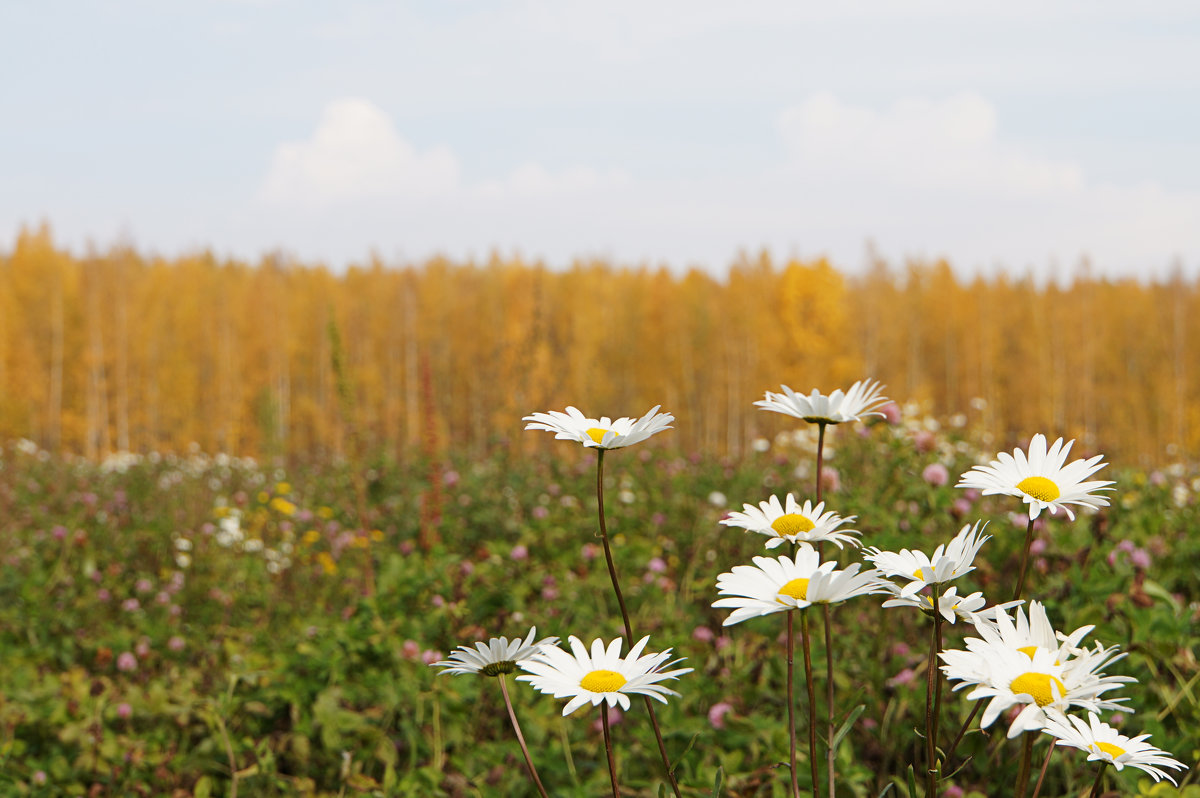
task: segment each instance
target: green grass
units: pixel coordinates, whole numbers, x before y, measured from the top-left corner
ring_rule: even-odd
[[[487,460],[445,463],[436,507],[427,463],[373,462],[357,474],[344,464],[314,463],[280,468],[220,458],[139,457],[119,471],[8,447],[0,460],[0,523],[4,544],[0,574],[0,795],[225,795],[258,796],[310,795],[479,796],[532,794],[494,680],[439,675],[421,659],[491,636],[538,634],[613,639],[622,629],[595,532],[594,453],[559,441],[545,455],[520,459],[500,446]],[[811,484],[805,449],[779,446],[737,462],[671,452],[652,442],[610,453],[605,462],[609,528],[636,635],[650,634],[655,651],[670,647],[696,670],[673,685],[682,694],[658,711],[685,795],[758,796],[785,796],[787,785],[782,623],[776,615],[722,628],[726,612],[712,609],[717,575],[764,552],[761,538],[717,523],[728,509],[790,491],[807,497]],[[1112,505],[1102,513],[1046,522],[1025,596],[1043,601],[1059,630],[1096,624],[1089,637],[1129,652],[1111,671],[1133,676],[1123,731],[1143,734],[1192,768],[1200,755],[1200,630],[1200,506],[1187,469],[1146,476],[1115,463],[1099,476],[1119,480]],[[857,515],[864,545],[933,549],[969,521],[989,518],[992,536],[958,591],[983,590],[993,603],[1010,597],[1025,529],[1010,519],[1014,500],[980,500],[962,515],[955,478],[976,462],[973,446],[940,432],[933,451],[918,452],[909,429],[879,425],[832,436],[841,488],[825,498],[839,515]],[[909,763],[920,772],[929,622],[918,612],[882,608],[868,596],[833,608],[838,716],[864,706],[838,750],[839,796],[906,796]],[[543,781],[553,796],[597,796],[609,790],[603,747],[592,711],[560,718],[562,703],[516,683],[513,698]],[[944,783],[987,797],[1011,790],[1020,749],[999,720],[987,733],[970,732],[958,752],[970,762]],[[624,795],[658,796],[664,779],[644,708],[636,701],[613,729]],[[1082,752],[1058,749],[1041,795],[1085,794],[1096,772]],[[1157,788],[1138,770],[1108,776],[1120,794],[1200,795],[1194,770],[1181,773],[1182,790]],[[946,689],[942,725],[945,737],[970,711],[969,701]],[[933,488],[920,475],[936,459],[948,466],[950,485]],[[1150,555],[1149,568],[1136,569],[1123,542]],[[717,728],[708,714],[718,704],[730,705]],[[818,664],[818,712],[823,713],[824,671]],[[964,630],[947,631],[946,647],[959,647]],[[816,634],[814,659],[823,663],[822,635]],[[1035,773],[1049,737],[1034,750]],[[241,541],[229,529],[236,513]],[[809,769],[801,752],[801,786]]]

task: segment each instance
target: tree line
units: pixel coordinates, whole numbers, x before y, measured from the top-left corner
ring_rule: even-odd
[[[740,257],[724,275],[583,261],[562,269],[499,255],[480,263],[434,258],[418,264],[388,264],[378,259],[338,272],[271,254],[252,264],[203,252],[169,258],[145,255],[126,245],[76,256],[56,246],[46,226],[21,231],[11,252],[0,252],[0,441],[26,437],[47,450],[100,458],[115,451],[219,451],[249,456],[338,457],[357,444],[404,458],[452,449],[474,455],[502,445],[526,451],[546,445],[541,436],[522,435],[522,415],[574,404],[590,415],[639,415],[658,403],[677,416],[673,446],[737,456],[756,440],[789,428],[785,419],[752,408],[765,390],[829,391],[866,377],[882,380],[893,399],[988,430],[1000,450],[1040,432],[1078,438],[1077,452],[1103,451],[1113,460],[1149,465],[1195,459],[1200,450],[1200,381],[1194,356],[1200,337],[1200,281],[1177,275],[1157,284],[1095,277],[1083,266],[1064,284],[1002,275],[961,279],[946,262],[875,263],[857,274],[843,273],[824,259],[773,261],[767,254]]]

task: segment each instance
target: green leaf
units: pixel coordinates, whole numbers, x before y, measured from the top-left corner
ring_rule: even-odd
[[[895,785],[893,783],[889,783],[884,787],[878,795],[877,798],[884,798],[892,789]]]
[[[714,788],[712,798],[720,798],[724,779],[724,775],[723,766],[718,766],[718,767],[714,783]]]
[[[1161,585],[1154,581],[1148,579],[1143,582],[1142,589],[1148,595],[1161,600],[1170,605],[1176,614],[1180,613],[1182,609],[1181,605],[1173,595]]]
[[[682,753],[677,757],[675,762],[671,767],[669,772],[673,776],[677,768],[680,763],[692,749],[696,741],[700,735],[700,733],[695,733],[692,737]]]
[[[913,766],[910,764],[907,771],[907,781],[909,793],[909,798],[917,798],[916,778]]]
[[[861,714],[865,711],[866,704],[860,704],[851,711],[846,719],[835,734],[829,746],[835,753],[842,740],[851,729],[854,723]]]

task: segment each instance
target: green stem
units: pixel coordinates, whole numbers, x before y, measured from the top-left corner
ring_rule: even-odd
[[[930,798],[937,798],[938,792],[939,771],[936,756],[941,693],[941,682],[937,665],[937,657],[941,647],[941,616],[939,607],[941,590],[941,583],[934,583],[932,593],[933,623],[927,672],[926,727],[926,752],[927,756],[926,795]]]
[[[615,759],[611,741],[609,720],[608,719],[608,707],[606,703],[602,701],[598,706],[601,718],[605,746],[609,770],[613,798],[620,798]]]
[[[598,509],[599,527],[609,575],[617,600],[623,623],[626,640],[630,648],[635,644],[629,616],[619,582],[611,550],[605,519],[603,491],[603,466],[605,449],[599,448],[596,488]]]
[[[1090,793],[1089,798],[1098,798],[1102,793],[1102,783],[1107,763],[1102,763],[1098,771],[1097,776]]]
[[[816,459],[816,487],[815,491],[816,503],[821,503],[823,494],[823,482],[822,478],[823,466],[823,447],[827,422],[818,422],[818,439]]]
[[[1025,798],[1027,791],[1031,765],[1032,750],[1034,739],[1034,732],[1025,732],[1024,735],[1022,758],[1017,783],[1014,789],[1014,795],[1018,798]]]
[[[980,701],[975,701],[971,711],[964,721],[945,756],[947,763],[951,760],[958,745],[964,737],[967,730],[973,720],[982,708],[984,702]]]
[[[836,791],[836,753],[832,744],[835,734],[835,717],[831,612],[830,605],[826,602],[822,606],[826,664],[827,738],[827,769],[830,798],[834,798]],[[823,451],[827,422],[818,422],[818,437],[816,471],[816,501],[819,505],[823,500]],[[817,546],[819,555],[823,560],[823,542]]]
[[[502,673],[498,676],[508,714],[529,770],[532,779],[540,795],[544,798],[549,798],[534,765],[518,722],[512,705],[506,683],[506,676]]]
[[[800,798],[797,776],[797,743],[795,713],[794,678],[794,629],[793,612],[787,611],[786,631],[787,701],[788,727],[789,734],[790,776],[791,789],[793,798]]]
[[[800,610],[801,619],[802,642],[809,707],[808,742],[813,798],[819,798],[819,778],[817,766],[815,731],[815,691],[812,670],[808,616],[807,609]]]
[[[1020,599],[1023,592],[1027,571],[1029,555],[1032,542],[1034,527],[1034,519],[1031,518],[1028,522],[1018,582],[1013,598],[1014,601]]]
[[[596,486],[599,526],[609,574],[621,613],[626,641],[631,650],[634,645],[634,638],[630,619],[619,583],[606,526],[604,507],[603,484],[603,469],[605,449],[599,447],[598,452],[597,480]],[[659,752],[664,766],[664,771],[676,798],[682,798],[682,794],[674,774],[651,700],[649,696],[644,696],[644,702],[649,716]]]
[[[1046,775],[1051,757],[1057,743],[1057,738],[1052,738],[1049,746],[1035,786],[1032,798],[1038,798],[1043,783]]]

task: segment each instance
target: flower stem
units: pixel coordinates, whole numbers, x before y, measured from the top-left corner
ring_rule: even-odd
[[[606,527],[604,508],[603,487],[603,467],[605,450],[600,447],[598,460],[596,489],[598,510],[599,528],[611,582],[616,596],[624,627],[625,635],[628,645],[632,647],[634,640],[629,616],[619,582],[612,554]]]
[[[787,682],[786,687],[789,740],[790,768],[790,777],[792,798],[800,798],[797,776],[797,747],[795,713],[794,680],[794,628],[793,613],[789,611],[785,613],[787,617],[786,628],[787,632],[786,649]]]
[[[815,692],[812,671],[808,617],[807,609],[800,611],[801,619],[802,645],[803,651],[809,708],[808,741],[813,798],[819,798],[819,778],[817,766],[815,734]]]
[[[834,798],[836,787],[836,753],[832,744],[835,734],[835,719],[831,609],[827,602],[822,605],[823,611],[823,624],[826,660],[827,742],[827,768],[830,798]],[[823,499],[823,451],[827,422],[818,422],[818,437],[816,469],[816,501],[819,505]],[[819,556],[823,558],[823,543],[818,545]]]
[[[506,685],[506,676],[501,672],[499,679],[501,689],[510,720],[519,743],[532,779],[540,795],[544,798],[549,798],[534,765],[515,714]]]
[[[601,718],[605,746],[609,770],[613,798],[620,798],[616,767],[615,758],[611,741],[610,728],[608,716],[608,707],[606,703],[602,701],[598,706]]]
[[[1039,773],[1039,776],[1035,786],[1032,798],[1038,798],[1048,767],[1051,757],[1057,743],[1057,738],[1052,738],[1044,761]]]
[[[1097,776],[1088,798],[1099,798],[1102,792],[1102,783],[1107,763],[1101,763]]]
[[[950,747],[945,754],[946,761],[950,761],[958,745],[964,737],[966,732],[972,721],[983,706],[983,701],[976,701],[967,717],[964,721],[960,729]]]
[[[934,626],[932,631],[927,674],[926,727],[926,751],[927,755],[926,794],[929,798],[937,798],[938,792],[939,770],[936,756],[941,693],[941,682],[937,665],[937,657],[941,647],[941,620],[940,605],[941,584],[936,582],[933,586],[932,601]]]
[[[635,642],[629,615],[620,586],[612,554],[606,527],[603,490],[603,469],[605,449],[599,447],[598,452],[596,489],[599,525],[609,575],[622,617],[627,644],[631,650]],[[671,786],[676,798],[683,798],[674,774],[651,700],[649,696],[643,696],[667,779]]]
[[[823,491],[823,447],[827,422],[818,422],[818,440],[816,458],[816,484],[815,489],[816,503],[821,503]]]
[[[1017,587],[1013,596],[1014,601],[1020,599],[1023,591],[1026,578],[1029,555],[1032,542],[1034,527],[1034,520],[1032,517],[1028,523]]]
[[[1016,798],[1025,798],[1027,791],[1031,765],[1032,749],[1034,741],[1034,732],[1025,732],[1024,737],[1022,758],[1017,783],[1014,790],[1014,794]]]

